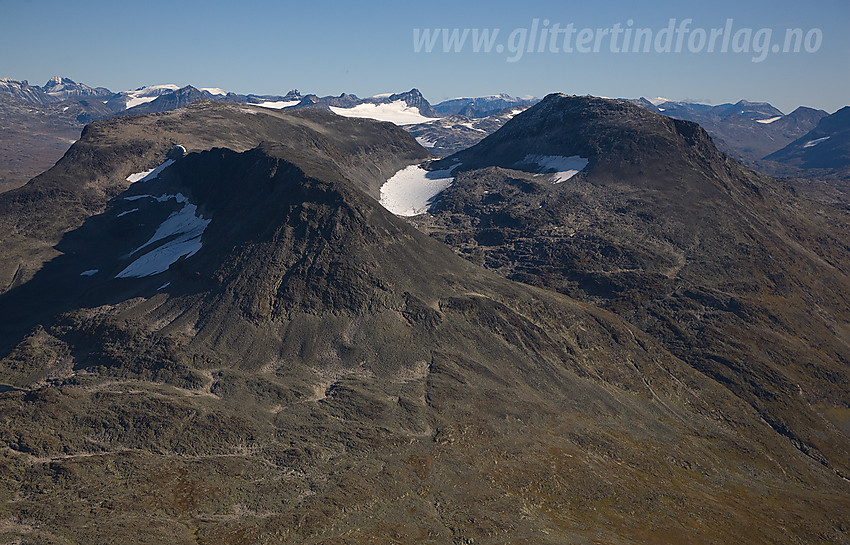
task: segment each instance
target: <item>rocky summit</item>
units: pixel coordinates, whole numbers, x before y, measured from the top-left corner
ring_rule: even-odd
[[[481,143],[444,161],[461,163],[455,183],[432,210],[431,238],[378,205],[379,187],[397,171],[430,157],[411,135],[392,124],[340,117],[313,107],[289,111],[205,101],[171,112],[94,122],[58,164],[25,187],[2,194],[4,291],[0,298],[0,383],[0,539],[13,543],[535,543],[848,543],[848,481],[844,290],[843,231],[828,231],[841,217],[805,213],[812,205],[723,156],[696,124],[662,117],[622,102],[554,96],[518,115]]]

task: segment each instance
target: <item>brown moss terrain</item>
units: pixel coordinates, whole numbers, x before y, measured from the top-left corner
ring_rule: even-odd
[[[849,543],[850,484],[769,426],[751,403],[613,313],[552,291],[514,282],[469,262],[380,207],[368,193],[379,187],[383,171],[423,153],[403,131],[390,125],[342,119],[320,112],[276,113],[270,123],[286,123],[290,137],[246,151],[217,148],[182,157],[155,180],[127,188],[106,173],[96,180],[105,196],[88,216],[80,211],[55,248],[59,255],[0,297],[0,381],[18,388],[0,395],[0,540],[11,543],[535,543]],[[123,217],[127,197],[180,193],[209,220],[201,250],[151,278],[114,278],[169,212],[153,199],[135,200],[141,210]],[[158,165],[174,138],[160,136],[151,122],[174,114],[96,124],[82,140],[101,157],[125,156],[110,150],[144,126],[161,148],[142,164],[104,161],[102,171],[123,180],[135,168]],[[185,111],[187,136],[194,127],[241,119],[232,106]],[[59,167],[71,172],[79,157],[70,153]],[[59,170],[35,184],[62,183]]]

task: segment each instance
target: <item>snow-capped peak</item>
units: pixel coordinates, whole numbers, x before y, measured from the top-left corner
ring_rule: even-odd
[[[652,98],[646,99],[656,107],[667,102],[671,102],[671,100],[663,97],[654,97],[656,98]]]

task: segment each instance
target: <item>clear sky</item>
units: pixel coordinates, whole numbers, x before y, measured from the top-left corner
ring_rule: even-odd
[[[800,104],[834,111],[850,102],[850,0],[740,0],[635,2],[595,0],[581,2],[524,0],[520,1],[344,2],[269,1],[244,3],[188,0],[139,2],[79,0],[74,1],[0,0],[0,76],[42,84],[52,75],[63,75],[87,84],[119,91],[157,83],[217,87],[240,93],[283,94],[290,89],[325,95],[347,92],[363,96],[419,88],[432,103],[459,96],[476,96],[498,93],[541,96],[553,92],[621,97],[656,96],[719,103],[742,99],[770,102],[787,113]],[[474,53],[469,38],[460,52],[444,52],[441,35],[431,53],[414,51],[414,33],[414,29],[501,29],[492,51]],[[657,52],[611,52],[612,45],[621,50],[625,34],[617,33],[617,44],[597,29],[650,29],[655,39],[672,20],[692,19],[681,35],[682,50],[666,52],[663,39]],[[751,52],[720,51],[722,38],[717,39],[714,53],[701,40],[724,26],[732,18],[730,36],[748,27],[738,38],[738,50],[749,47]],[[812,52],[782,53],[786,28],[799,28],[809,35]],[[764,32],[756,39],[759,29],[771,29],[771,41],[762,62],[753,62],[754,50],[764,44]],[[593,30],[589,53],[577,52],[577,32],[586,28]],[[565,32],[541,36],[540,28],[565,30],[571,22],[576,31],[564,45]],[[523,56],[515,55],[524,28]],[[773,43],[781,49],[777,54],[770,51]],[[532,33],[538,41],[528,49]],[[598,52],[591,51],[599,38]]]

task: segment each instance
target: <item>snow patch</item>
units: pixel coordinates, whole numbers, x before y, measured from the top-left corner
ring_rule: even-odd
[[[127,109],[156,100],[157,96],[142,96],[140,97],[134,97],[127,100],[125,109]]]
[[[80,273],[80,276],[88,276],[86,277],[92,276],[98,273],[100,269],[89,269],[91,270],[87,270]]]
[[[538,165],[540,174],[550,174],[554,176],[553,183],[557,184],[568,180],[586,167],[588,163],[588,159],[577,156],[555,156],[527,155],[520,164],[534,164]]]
[[[227,92],[219,88],[202,88],[201,91],[205,91],[213,95],[217,95],[226,96]]]
[[[825,137],[824,137],[809,141],[802,147],[804,148],[809,148],[814,146],[830,138],[829,136]]]
[[[433,121],[434,119],[422,115],[418,108],[408,106],[402,99],[391,103],[379,104],[365,103],[349,108],[330,107],[331,111],[338,115],[356,118],[369,118],[381,121],[386,121],[401,125],[415,124]]]
[[[656,97],[654,98],[646,99],[656,107],[663,103],[670,102],[670,99],[669,99],[662,97]]]
[[[132,183],[149,181],[158,177],[159,174],[167,167],[174,163],[174,160],[169,159],[159,166],[149,170],[129,175],[126,180]],[[132,200],[130,197],[125,200]],[[185,147],[184,152],[185,154]]]
[[[260,103],[254,104],[249,105],[256,106],[274,109],[281,109],[297,105],[301,101],[268,101]]]
[[[767,118],[769,119],[756,120],[757,123],[764,124],[769,124],[774,122],[782,118],[784,116],[775,116],[777,117]]]
[[[210,221],[197,214],[197,206],[189,202],[181,192],[175,195],[163,195],[154,199],[161,203],[174,198],[178,203],[184,205],[180,210],[171,214],[157,229],[150,239],[128,255],[132,256],[141,252],[155,243],[168,239],[166,243],[144,253],[118,274],[116,278],[144,277],[158,274],[165,271],[182,257],[190,257],[202,248],[201,238]],[[143,195],[138,198],[153,197],[149,195]]]
[[[158,84],[156,85],[144,86],[129,92],[127,94],[142,96],[152,93],[156,93],[164,91],[175,91],[179,89],[179,86],[175,84]]]
[[[436,145],[435,141],[428,140],[427,138],[423,137],[415,137],[416,141],[421,145],[426,148],[432,148]]]
[[[156,85],[141,87],[132,91],[127,91],[120,93],[126,98],[125,109],[131,108],[135,106],[153,101],[161,95],[169,92],[178,90],[179,86],[172,84],[165,84],[161,85]]]
[[[380,190],[380,204],[392,213],[402,216],[413,216],[427,212],[435,197],[441,192],[453,184],[454,178],[450,173],[462,164],[458,163],[447,169],[429,172],[418,165],[411,165],[399,171],[385,182]]]

